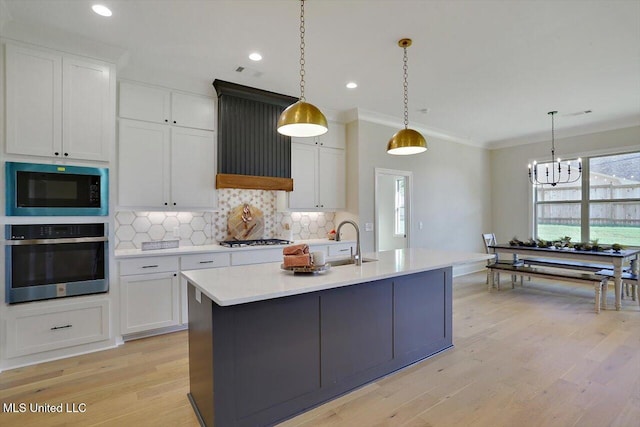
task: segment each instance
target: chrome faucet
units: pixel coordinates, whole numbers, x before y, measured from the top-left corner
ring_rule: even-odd
[[[343,225],[347,224],[351,224],[355,228],[357,240],[356,247],[356,251],[355,258],[352,253],[351,259],[355,261],[355,265],[359,266],[362,265],[361,251],[360,236],[359,228],[356,222],[349,220],[345,220],[340,223],[337,228],[336,232],[336,236],[335,241],[341,241],[340,235],[340,231]]]

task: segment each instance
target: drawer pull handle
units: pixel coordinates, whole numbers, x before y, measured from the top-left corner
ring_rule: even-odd
[[[344,248],[346,249],[342,249],[338,250],[341,252],[345,252],[350,249]]]
[[[60,326],[55,326],[50,328],[50,330],[55,330],[71,328],[73,326],[70,324],[66,324],[68,325]]]
[[[159,266],[157,265],[144,265],[146,266],[142,266],[142,268],[156,268]]]
[[[203,264],[207,264],[215,262],[213,260],[209,260],[207,261],[201,261],[198,263]]]

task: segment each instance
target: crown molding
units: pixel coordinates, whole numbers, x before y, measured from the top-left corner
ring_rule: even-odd
[[[344,113],[343,116],[346,123],[357,120],[360,120],[375,123],[398,129],[404,127],[404,123],[396,117],[360,108],[356,108]],[[411,128],[420,132],[424,135],[443,140],[453,142],[478,148],[486,148],[486,144],[466,138],[453,135],[445,131],[422,125],[418,123],[413,123]]]

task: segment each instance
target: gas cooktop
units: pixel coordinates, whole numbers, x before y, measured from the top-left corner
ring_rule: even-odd
[[[276,245],[284,245],[293,243],[292,241],[280,239],[257,239],[255,240],[230,240],[219,242],[220,246],[231,247],[259,246]]]

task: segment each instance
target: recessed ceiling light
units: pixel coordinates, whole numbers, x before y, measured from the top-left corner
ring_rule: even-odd
[[[348,82],[346,85],[347,88],[352,89],[356,88],[358,87],[357,83],[353,82]]]
[[[256,52],[249,54],[249,58],[254,61],[258,61],[262,60],[262,55]]]
[[[103,5],[97,4],[92,6],[92,10],[97,14],[105,17],[109,17],[113,15],[110,9]]]

